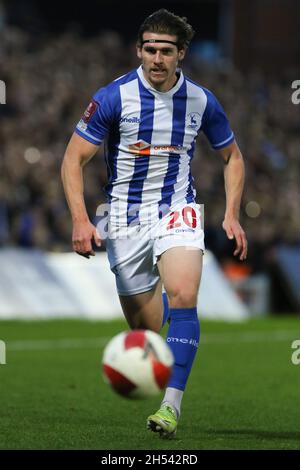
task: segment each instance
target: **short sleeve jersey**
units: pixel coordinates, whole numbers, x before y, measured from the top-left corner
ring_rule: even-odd
[[[183,202],[189,203],[195,201],[195,194],[190,166],[198,133],[203,131],[214,149],[220,149],[228,145],[235,139],[224,111],[214,94],[185,77],[180,70],[177,84],[168,92],[160,92],[154,89],[145,78],[141,66],[97,91],[75,130],[77,134],[95,145],[105,142],[105,154],[108,176],[108,184],[104,188],[111,206],[111,213],[121,226],[128,224],[133,212],[142,224],[151,210],[158,213],[161,206],[171,208]]]

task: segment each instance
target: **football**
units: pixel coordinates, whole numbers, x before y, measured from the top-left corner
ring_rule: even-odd
[[[166,386],[171,374],[174,361],[173,355],[169,347],[161,336],[154,332],[149,330],[135,330],[128,332],[122,332],[111,339],[105,348],[102,361],[104,380],[109,383],[113,390],[119,394],[128,398],[144,398],[156,395]]]

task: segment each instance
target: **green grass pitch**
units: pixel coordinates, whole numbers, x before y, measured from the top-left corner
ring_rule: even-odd
[[[127,328],[123,321],[97,322],[78,320],[59,320],[32,322],[0,321],[0,338],[7,344],[6,365],[0,365],[0,449],[166,449],[300,449],[300,365],[293,365],[291,361],[293,340],[300,339],[300,317],[284,317],[255,319],[243,323],[201,322],[201,343],[182,404],[182,415],[175,439],[166,441],[146,430],[146,417],[158,408],[161,396],[141,401],[128,400],[117,395],[102,381],[101,358],[104,345],[110,337]]]

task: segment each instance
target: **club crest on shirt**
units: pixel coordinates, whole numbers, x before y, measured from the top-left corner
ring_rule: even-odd
[[[194,129],[199,129],[201,124],[201,117],[199,113],[197,112],[192,112],[188,114],[186,118],[186,125],[191,128]]]

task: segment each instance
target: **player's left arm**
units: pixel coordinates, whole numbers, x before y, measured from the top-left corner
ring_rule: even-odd
[[[225,214],[222,226],[226,233],[228,238],[236,240],[236,248],[234,252],[234,256],[239,256],[239,260],[245,260],[247,256],[247,240],[246,235],[240,224],[239,220],[241,199],[244,186],[245,173],[245,169],[243,157],[237,144],[234,140],[232,143],[218,151],[224,162],[224,176],[226,199],[226,207]]]

